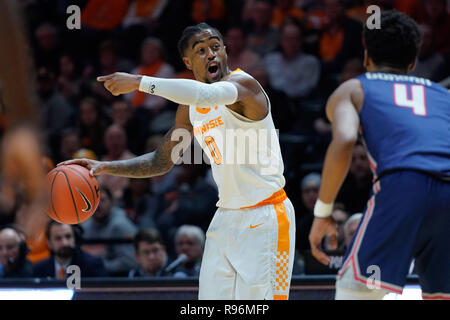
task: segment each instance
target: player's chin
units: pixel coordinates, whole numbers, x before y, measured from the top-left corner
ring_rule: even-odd
[[[223,76],[223,75],[220,69],[218,67],[217,71],[213,72],[209,72],[207,69],[206,76],[206,82],[209,83],[213,83],[221,80]]]

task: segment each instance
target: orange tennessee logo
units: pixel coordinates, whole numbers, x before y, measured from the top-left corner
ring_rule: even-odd
[[[200,126],[194,127],[193,129],[194,135],[201,135],[205,133],[211,129],[224,125],[224,123],[221,118],[221,116],[211,120]]]
[[[206,114],[210,112],[209,111],[212,109],[210,108],[201,108],[203,109],[196,107],[196,111],[202,114]]]
[[[265,223],[259,223],[261,224],[254,225],[250,224],[250,229],[253,229],[258,227],[264,224]]]

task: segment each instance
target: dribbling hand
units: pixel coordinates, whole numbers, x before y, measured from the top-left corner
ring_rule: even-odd
[[[101,175],[99,174],[107,173],[107,166],[106,162],[99,161],[88,159],[82,158],[84,159],[77,159],[65,161],[57,164],[57,166],[74,164],[82,166],[88,169],[91,176]]]

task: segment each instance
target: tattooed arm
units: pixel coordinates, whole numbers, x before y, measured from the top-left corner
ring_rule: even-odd
[[[63,162],[57,165],[79,164],[90,170],[92,175],[105,174],[133,178],[144,178],[158,176],[162,175],[170,171],[174,164],[190,144],[193,130],[189,118],[189,107],[184,105],[179,105],[176,115],[175,125],[164,137],[163,141],[156,150],[138,157],[126,160],[110,161],[98,161],[87,159],[77,159]],[[189,137],[188,141],[185,140]]]

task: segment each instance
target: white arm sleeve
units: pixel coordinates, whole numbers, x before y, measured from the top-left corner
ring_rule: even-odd
[[[139,90],[147,93],[160,96],[179,104],[190,105],[194,105],[200,107],[200,108],[218,105],[229,105],[234,103],[237,101],[238,91],[235,85],[226,81],[221,81],[210,84],[206,84],[198,81],[187,79],[168,79],[144,76],[143,76],[140,83]]]

